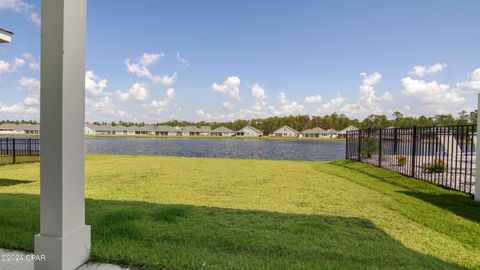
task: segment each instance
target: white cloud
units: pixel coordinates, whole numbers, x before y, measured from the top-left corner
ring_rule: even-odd
[[[462,82],[457,84],[456,86],[458,90],[467,91],[480,91],[480,68],[476,68],[468,77],[468,80]]]
[[[418,80],[407,77],[402,79],[404,90],[401,91],[402,95],[410,97],[415,101],[425,106],[429,106],[436,111],[443,111],[448,108],[462,103],[465,101],[465,98],[461,96],[459,92],[451,89],[449,85],[439,83],[435,81],[427,82],[423,80]]]
[[[34,58],[31,54],[27,53],[23,53],[25,54],[22,54],[23,59],[28,63],[28,67],[33,70],[37,71],[40,70],[40,64],[38,60]]]
[[[382,75],[378,72],[376,72],[368,76],[366,73],[361,73],[361,76],[363,76],[363,82],[359,89],[359,102],[363,105],[370,108],[375,107],[377,106],[376,101],[378,100],[374,86],[380,82],[381,82],[382,78]],[[386,96],[384,93],[384,98],[392,97],[391,96],[387,91]]]
[[[24,14],[29,14],[29,18],[36,26],[40,26],[40,18],[38,14],[34,12],[31,11],[35,9],[35,6],[26,2],[22,0],[0,0],[0,10],[12,11],[17,13]]]
[[[213,83],[212,88],[213,90],[218,92],[230,95],[233,99],[240,100],[239,90],[240,84],[241,83],[240,78],[235,76],[230,76],[232,77],[228,77],[222,84]]]
[[[145,101],[148,97],[149,96],[149,92],[145,85],[140,83],[134,83],[128,91],[117,91],[116,94],[117,98],[122,101],[131,100],[141,101]]]
[[[10,63],[7,62],[3,60],[0,60],[0,74],[1,74],[5,73],[10,72]]]
[[[333,112],[337,110],[344,104],[345,100],[345,98],[339,93],[338,93],[335,98],[332,99],[328,102],[322,105],[322,108],[327,111],[329,112]]]
[[[322,97],[319,95],[313,95],[315,96],[311,96],[305,97],[305,101],[308,103],[314,104],[317,103],[321,103],[322,101]]]
[[[0,10],[8,10],[13,11],[19,13],[25,12],[34,8],[34,5],[27,3],[22,0],[0,0]]]
[[[25,77],[21,77],[18,83],[18,89],[27,91],[30,94],[24,99],[23,103],[28,106],[30,106],[25,109],[24,107],[24,110],[28,110],[33,111],[38,110],[38,106],[40,103],[40,82],[39,80],[35,78]],[[17,108],[22,108],[21,106],[17,106]]]
[[[95,101],[89,98],[86,99],[87,115],[94,115],[95,119],[93,120],[98,120],[101,116],[112,117],[123,120],[130,117],[128,113],[125,111],[117,109],[113,99],[108,96],[104,96],[97,101]]]
[[[38,96],[27,96],[29,97],[25,98],[24,102],[25,104],[30,106],[39,105],[39,100]]]
[[[104,94],[104,90],[106,89],[108,81],[106,79],[102,79],[92,71],[90,70],[91,71],[86,71],[85,76],[85,88],[87,95],[93,96],[97,96],[103,94]]]
[[[227,101],[225,102],[223,102],[222,105],[223,108],[228,110],[234,108],[234,105]]]
[[[385,92],[385,93],[378,97],[377,96],[377,100],[382,101],[393,101],[393,97],[389,92]]]
[[[252,96],[256,99],[255,100],[259,101],[267,99],[267,97],[265,89],[263,88],[258,84],[254,84],[251,89]]]
[[[161,58],[165,56],[166,55],[162,52],[159,54],[149,53],[145,52],[142,56],[139,61],[140,64],[144,66],[149,66],[154,64]]]
[[[40,82],[38,79],[29,77],[21,77],[18,84],[18,88],[22,90],[26,90],[30,92],[34,93],[38,95],[40,92]]]
[[[362,79],[362,83],[359,87],[359,94],[357,100],[351,103],[346,103],[346,98],[339,93],[332,99],[317,109],[317,113],[326,114],[330,114],[334,112],[346,114],[348,116],[358,118],[366,117],[371,114],[380,114],[385,112],[381,105],[380,101],[392,101],[393,97],[389,92],[385,92],[379,96],[378,96],[374,87],[382,81],[382,74],[378,72],[375,72],[371,74],[361,73]]]
[[[171,85],[175,83],[178,79],[178,73],[175,72],[170,75],[158,76],[154,76],[153,79],[154,82],[159,83],[165,85]]]
[[[15,57],[12,61],[8,62],[3,60],[0,60],[0,74],[6,73],[15,72],[27,62],[25,60],[21,58]]]
[[[164,98],[161,100],[154,100],[152,101],[148,104],[143,104],[143,106],[146,110],[149,115],[151,115],[160,116],[165,114],[173,104],[174,101],[176,97],[176,93],[174,89],[170,87],[167,91]]]
[[[280,105],[279,107],[272,107],[274,106],[269,107],[274,113],[275,115],[280,116],[297,115],[305,113],[305,107],[297,102],[289,100],[284,92],[280,92],[277,98],[278,98]]]
[[[447,67],[447,64],[445,63],[437,63],[431,66],[420,66],[420,65],[413,67],[411,71],[409,73],[410,75],[415,76],[422,77],[431,74],[433,74],[441,72]]]
[[[36,13],[31,13],[29,17],[32,22],[38,27],[42,26],[41,25],[41,20],[40,16]]]
[[[23,117],[28,116],[39,116],[39,109],[34,107],[26,106],[25,105],[25,104],[20,102],[12,105],[7,105],[0,102],[0,114],[3,114],[9,116],[19,116]]]
[[[176,57],[177,61],[181,63],[183,66],[188,67],[190,66],[190,64],[188,60],[181,56],[181,55],[177,50]]]
[[[139,64],[135,63],[131,63],[131,59],[126,59],[125,62],[128,72],[132,73],[139,77],[145,78],[149,78],[149,79],[153,78],[153,76],[150,72],[148,68],[146,66],[142,66]]]
[[[173,73],[170,75],[153,75],[149,69],[148,66],[155,64],[158,60],[164,56],[164,53],[156,54],[144,53],[137,63],[133,62],[130,58],[125,60],[125,64],[127,67],[128,72],[132,73],[141,78],[145,78],[150,80],[155,83],[159,83],[165,85],[172,85],[178,78],[178,73]]]

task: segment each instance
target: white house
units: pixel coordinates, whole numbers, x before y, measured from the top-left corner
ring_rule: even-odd
[[[283,126],[275,131],[274,131],[273,135],[277,137],[298,137],[300,133],[296,130],[286,125]]]
[[[245,127],[237,131],[236,132],[236,136],[245,137],[259,137],[263,136],[263,132],[251,126],[245,126]]]
[[[338,137],[343,138],[345,138],[348,131],[353,131],[358,130],[360,129],[352,125],[349,126],[343,129],[338,132]]]
[[[0,125],[0,134],[22,134],[26,133],[22,130],[20,125],[7,123],[5,123]]]
[[[337,131],[334,129],[328,129],[326,132],[327,137],[332,138],[337,138],[338,136],[338,131]]]
[[[234,131],[222,126],[222,127],[217,128],[210,131],[210,136],[234,136],[235,134],[235,132]]]
[[[199,128],[195,126],[187,126],[185,127],[181,127],[180,129],[182,132],[182,136],[200,136],[202,132],[205,132]]]
[[[324,137],[327,132],[327,131],[319,127],[314,127],[316,128],[308,129],[302,132],[303,136],[307,138],[309,137],[312,138],[312,137],[315,138]]]
[[[200,129],[200,136],[209,136],[211,129],[211,127],[209,126],[202,126],[198,129]]]
[[[0,124],[0,134],[39,134],[40,129],[40,125],[38,124],[21,124],[7,123],[3,123],[5,124]]]

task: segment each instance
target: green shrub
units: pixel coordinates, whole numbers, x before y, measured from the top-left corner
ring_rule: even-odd
[[[398,167],[399,166],[405,166],[407,162],[407,157],[403,155],[400,155],[396,157]]]
[[[431,173],[443,173],[447,168],[447,166],[443,160],[436,160],[432,163],[428,163],[423,165],[423,169],[428,172]]]

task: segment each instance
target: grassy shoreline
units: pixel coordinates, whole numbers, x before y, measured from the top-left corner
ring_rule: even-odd
[[[316,162],[147,156],[86,155],[86,207],[87,223],[92,225],[92,259],[101,262],[108,262],[149,269],[411,269],[480,269],[480,205],[461,193],[442,189],[430,184],[365,164],[347,161]],[[39,174],[39,163],[0,166],[0,247],[33,251],[33,235],[38,234]]]

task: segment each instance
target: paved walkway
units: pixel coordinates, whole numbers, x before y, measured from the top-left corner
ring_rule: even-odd
[[[0,270],[33,270],[34,266],[33,262],[6,262],[5,260],[9,258],[24,258],[27,253],[19,251],[12,251],[8,250],[0,249]],[[84,265],[76,270],[127,270],[130,268],[123,268],[115,265],[107,264],[90,263]]]

